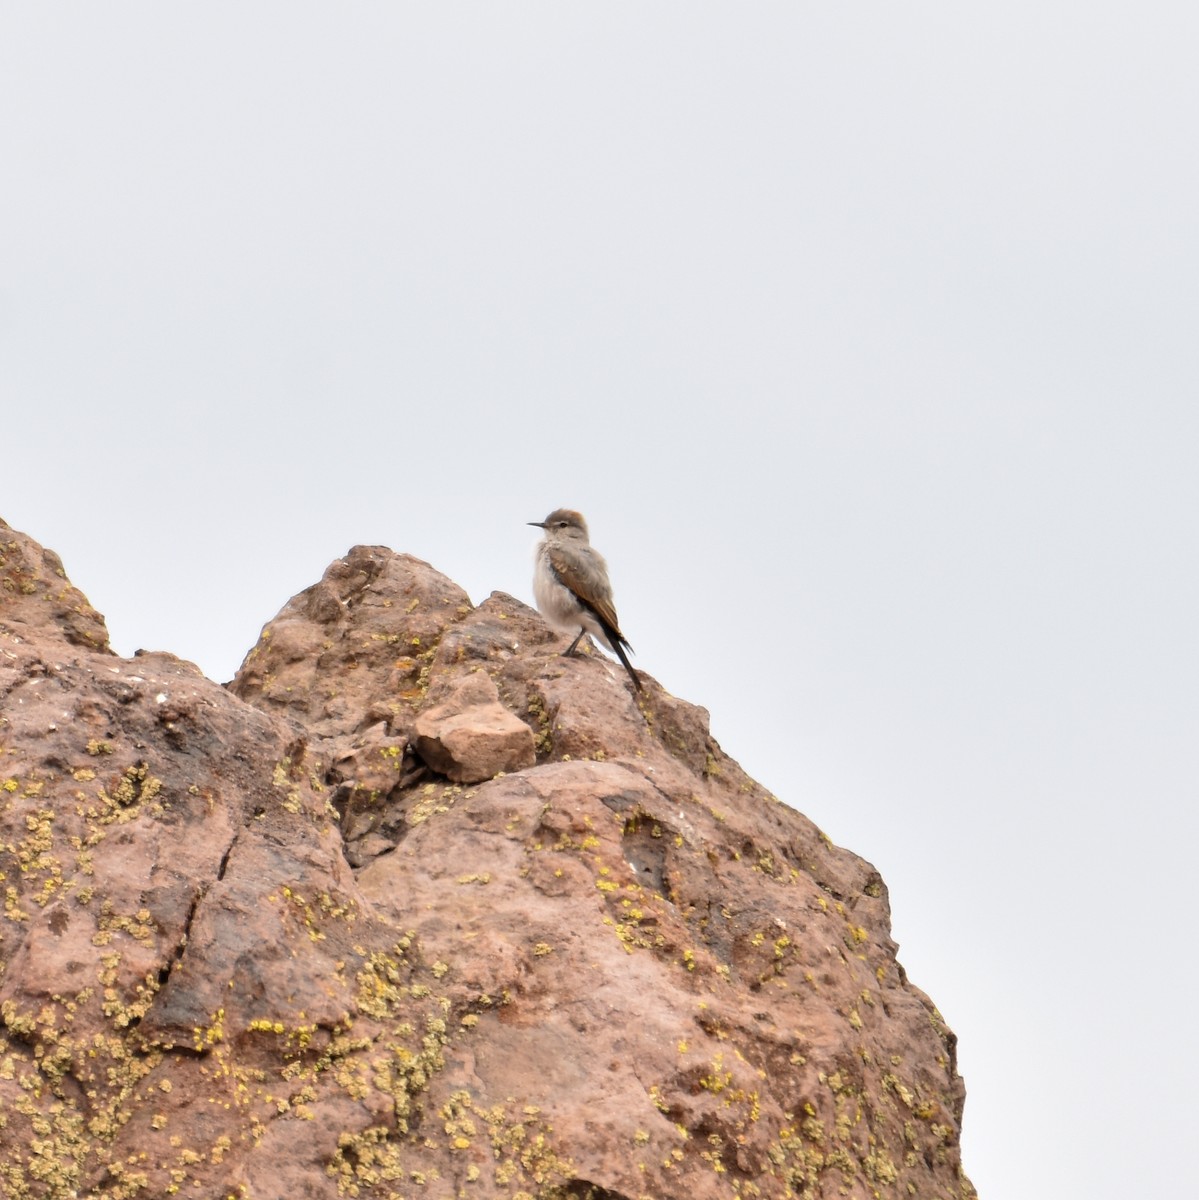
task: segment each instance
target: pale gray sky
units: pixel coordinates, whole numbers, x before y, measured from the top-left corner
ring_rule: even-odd
[[[880,869],[890,886],[902,962],[957,1029],[967,1090],[964,1161],[984,1200],[1176,1195],[1193,1138],[1196,762],[1199,584],[1196,543],[1199,17],[1193,4],[1019,3],[997,5],[208,3],[0,6],[0,388],[0,516],[62,553],[72,579],[106,615],[116,649],[168,648],[227,680],[267,619],[353,543],[382,543],[427,559],[480,599],[498,588],[530,601],[532,521],[559,504],[582,508],[610,565],[637,665],[711,712],[714,734],[748,771]]]

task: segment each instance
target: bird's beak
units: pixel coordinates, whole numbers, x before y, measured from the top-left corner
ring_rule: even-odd
[[[545,529],[545,522],[528,522],[528,525],[534,526]]]

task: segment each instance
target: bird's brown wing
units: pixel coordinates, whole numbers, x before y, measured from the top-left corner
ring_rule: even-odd
[[[549,562],[554,572],[562,583],[577,597],[582,604],[594,613],[602,625],[610,628],[620,640],[624,640],[620,633],[617,615],[609,595],[598,596],[593,593],[577,564],[553,546],[548,549]]]
[[[606,640],[621,662],[638,692],[642,691],[643,687],[630,662],[625,651],[633,649],[619,630],[618,619],[609,593],[601,596],[593,595],[577,563],[553,546],[547,548],[549,564],[560,582],[571,591],[585,608],[594,614],[604,632]]]

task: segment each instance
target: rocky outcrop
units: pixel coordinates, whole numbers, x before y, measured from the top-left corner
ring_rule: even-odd
[[[875,871],[756,785],[712,741],[704,711],[671,697],[652,681],[635,697],[619,665],[599,656],[561,659],[562,644],[524,604],[497,593],[478,606],[425,563],[378,547],[357,547],[271,621],[227,690],[169,654],[111,655],[101,620],[46,550],[0,523],[0,1159],[0,1189],[6,1197],[437,1197],[971,1197],[957,1151],[963,1096],[950,1030],[896,961],[885,886]]]

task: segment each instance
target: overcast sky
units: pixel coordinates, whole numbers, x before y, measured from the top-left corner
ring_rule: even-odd
[[[903,963],[956,1029],[967,1087],[964,1162],[984,1200],[1175,1195],[1190,1172],[1198,1057],[1194,1013],[1199,447],[1198,18],[1194,4],[1035,3],[870,5],[217,3],[0,6],[0,516],[62,554],[70,577],[106,615],[116,650],[171,649],[225,682],[274,612],[355,543],[379,543],[425,558],[481,600],[497,588],[531,603],[531,522],[560,504],[582,509],[609,564],[636,665],[711,713],[714,736],[753,775],[883,872]]]

